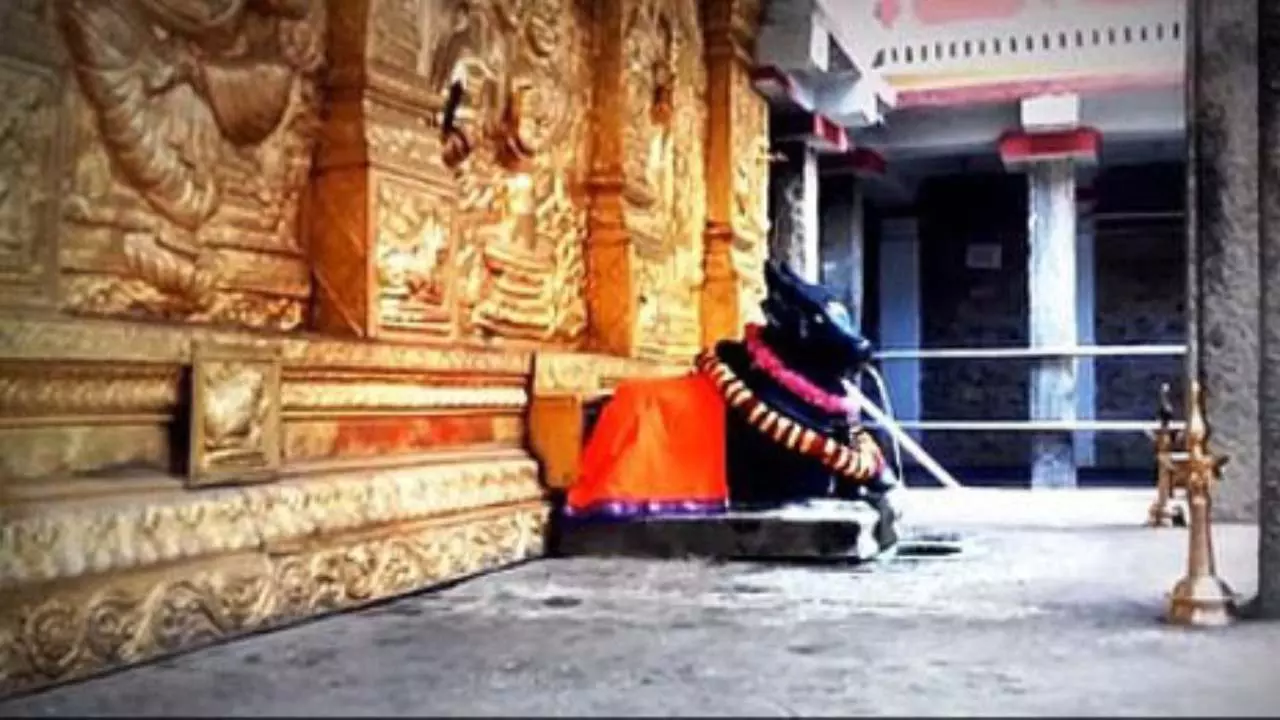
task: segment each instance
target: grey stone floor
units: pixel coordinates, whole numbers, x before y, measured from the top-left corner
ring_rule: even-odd
[[[977,494],[957,504],[952,496],[918,505],[920,529],[959,529],[967,552],[944,559],[901,559],[868,568],[581,559],[541,561],[384,605],[242,640],[0,705],[4,715],[658,715],[844,715],[855,714],[1004,715],[1280,715],[1280,624],[1244,623],[1219,631],[1187,631],[1158,622],[1164,594],[1182,572],[1186,532],[1139,528],[1145,496],[1095,503],[1095,513],[1052,527],[1054,500],[1002,497],[1019,510],[994,518],[963,511],[966,506],[992,504]],[[1252,526],[1220,526],[1216,534],[1221,575],[1245,596],[1255,587],[1257,532]]]

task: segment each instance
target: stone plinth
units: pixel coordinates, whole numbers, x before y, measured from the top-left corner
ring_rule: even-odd
[[[872,560],[898,543],[895,521],[866,502],[831,502],[809,506],[763,511],[732,511],[720,516],[689,518],[654,518],[625,521],[586,520],[561,521],[552,536],[550,553],[566,556],[677,558],[814,560],[823,559]]]

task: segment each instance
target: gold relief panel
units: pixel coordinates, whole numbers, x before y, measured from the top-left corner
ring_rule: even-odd
[[[419,71],[423,62],[424,35],[432,30],[431,19],[424,16],[433,0],[368,0],[372,7],[369,21],[372,27],[368,43],[370,63],[400,70]],[[335,0],[339,2],[350,2],[353,0]]]
[[[621,50],[624,61],[626,121],[623,127],[626,188],[626,225],[637,253],[636,284],[641,300],[636,317],[637,351],[641,356],[691,357],[699,348],[699,292],[703,279],[703,232],[706,220],[705,153],[707,78],[698,5],[694,0],[642,0],[629,5]]]
[[[398,176],[416,179],[432,185],[453,186],[452,176],[441,162],[442,144],[438,129],[432,126],[430,116],[424,118],[403,110],[370,103],[361,113],[366,122],[362,139],[370,166],[393,173]]]
[[[733,67],[730,91],[730,124],[732,131],[733,168],[732,189],[732,223],[736,231],[754,239],[766,237],[768,232],[768,214],[767,191],[770,155],[767,102],[754,90],[746,67]]]
[[[731,87],[731,125],[733,132],[732,208],[730,222],[734,232],[730,255],[738,286],[739,324],[761,321],[760,302],[765,296],[764,265],[768,252],[767,240],[769,229],[768,206],[769,157],[770,153],[767,102],[753,89],[746,66],[733,67],[733,83]]]
[[[55,300],[57,275],[56,234],[59,153],[62,148],[63,117],[60,82],[56,72],[25,60],[0,54],[0,95],[4,100],[0,107],[0,304],[25,305],[49,305]],[[0,28],[0,40],[7,45],[15,26]]]
[[[306,247],[299,225],[310,174],[320,95],[316,81],[326,58],[326,17],[324,0],[283,3],[249,3],[221,0],[181,9],[168,4],[90,0],[50,0],[76,82],[68,102],[74,115],[61,228],[62,305],[76,313],[194,321],[289,330],[301,324],[309,293]]]
[[[349,124],[357,115],[364,125],[358,145],[367,165],[358,170],[350,160],[355,151],[346,131],[326,132],[334,140],[321,162],[326,174],[366,172],[379,178],[364,189],[375,194],[371,224],[361,230],[326,232],[318,263],[320,313],[327,325],[365,336],[385,331],[466,341],[577,344],[585,329],[583,245],[586,235],[584,182],[590,102],[590,14],[573,0],[383,0],[373,2],[365,83],[358,101],[343,100],[332,116]],[[427,206],[383,211],[384,176],[420,181],[434,189]],[[343,275],[348,260],[368,253],[378,268],[373,285],[365,287],[363,277]],[[402,233],[383,224],[420,227],[411,243],[382,239]],[[436,186],[449,186],[448,198],[434,196]],[[358,102],[359,112],[341,108]],[[322,204],[336,193],[322,192]]]
[[[453,173],[459,189],[458,221],[459,329],[463,337],[577,344],[586,328],[584,243],[587,237],[585,184],[591,101],[590,16],[573,0],[446,2],[436,4],[445,19],[432,47],[429,79],[445,101],[441,124],[445,139],[443,160]]]
[[[281,359],[277,350],[197,343],[193,350],[190,438],[189,483],[196,486],[273,479],[278,473],[282,464]]]
[[[380,330],[420,332],[443,336],[450,334],[453,248],[449,241],[453,233],[453,196],[410,182],[378,173],[375,180],[373,239],[375,255],[373,259],[377,281],[377,322]]]

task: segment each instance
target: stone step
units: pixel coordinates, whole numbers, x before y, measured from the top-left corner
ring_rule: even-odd
[[[560,556],[737,559],[842,559],[852,561],[872,560],[898,541],[894,527],[880,527],[880,513],[868,504],[856,501],[824,501],[809,504],[762,511],[733,511],[711,517],[658,517],[630,520],[582,520],[559,518],[552,533],[550,552]]]

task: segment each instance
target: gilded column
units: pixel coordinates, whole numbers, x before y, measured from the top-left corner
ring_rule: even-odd
[[[448,338],[453,335],[453,291],[446,270],[454,260],[452,231],[456,197],[455,186],[441,159],[443,151],[439,122],[448,87],[437,77],[422,77],[419,62],[431,45],[417,3],[385,6],[372,0],[329,0],[333,28],[328,77],[328,106],[321,137],[313,188],[312,271],[316,284],[311,326],[329,334],[374,338],[400,333]]]
[[[634,330],[639,299],[634,280],[634,257],[624,215],[624,143],[620,129],[624,124],[625,107],[620,102],[604,102],[594,108],[593,146],[590,181],[591,200],[586,258],[588,275],[587,296],[589,324],[589,342],[592,349],[609,354],[628,356],[634,352]],[[624,2],[598,4],[596,11],[593,55],[595,64],[594,89],[597,97],[621,98],[625,88],[622,54],[609,50],[620,47],[624,37]]]
[[[703,6],[708,90],[708,124],[706,162],[707,184],[707,218],[705,238],[705,276],[702,292],[702,342],[706,347],[720,340],[739,336],[743,324],[758,313],[758,303],[763,293],[762,268],[767,251],[768,109],[766,101],[755,91],[750,79],[753,46],[758,29],[761,9],[759,0],[716,0]]]
[[[700,311],[705,263],[703,246],[706,226],[707,69],[701,14],[696,0],[623,0],[596,4],[596,33],[593,59],[594,89],[601,101],[596,106],[593,155],[589,184],[591,199],[587,261],[590,347],[611,354],[687,362],[698,350],[702,339]]]

